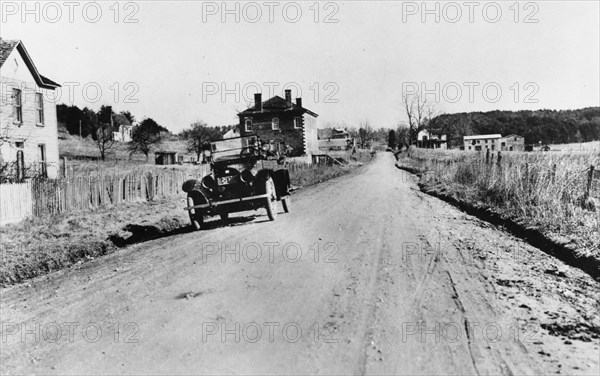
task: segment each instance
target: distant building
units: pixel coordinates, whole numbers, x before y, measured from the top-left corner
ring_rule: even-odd
[[[480,135],[464,136],[464,150],[480,151],[488,149],[492,151],[525,151],[524,138],[525,137],[513,134],[503,137],[499,134],[490,134],[488,135]]]
[[[53,178],[58,177],[59,167],[57,116],[54,90],[61,86],[40,74],[22,42],[18,40],[5,40],[0,37],[0,76],[2,84],[2,98],[0,105],[0,163],[17,163],[23,167],[32,168],[40,174]]]
[[[119,130],[114,132],[113,133],[113,137],[114,141],[123,142],[130,142],[131,140],[132,132],[134,125],[126,124],[120,124],[119,126]]]
[[[244,136],[254,134],[258,135],[262,141],[284,144],[286,148],[291,148],[291,156],[311,155],[318,153],[317,126],[317,114],[303,107],[301,98],[296,98],[296,104],[291,101],[291,90],[285,90],[285,99],[276,95],[263,103],[261,93],[255,94],[255,105],[238,114],[240,135]]]
[[[435,134],[431,133],[427,130],[423,129],[423,130],[419,131],[417,135],[417,141],[416,145],[418,148],[441,149],[447,149],[447,136],[444,134]]]
[[[482,150],[489,149],[493,151],[499,151],[501,146],[500,141],[502,137],[501,134],[489,134],[487,135],[479,135],[465,136],[463,137],[464,145],[464,150],[480,151]]]
[[[228,139],[233,138],[240,137],[240,134],[238,129],[237,128],[233,128],[228,131],[223,135],[223,139]]]
[[[355,144],[355,140],[351,138],[349,134],[345,129],[341,128],[327,128],[323,129],[318,129],[318,147],[321,152],[333,151],[338,150],[347,150],[352,148]]]
[[[525,151],[525,146],[524,137],[519,135],[512,134],[507,136],[502,137],[501,142],[501,151]]]

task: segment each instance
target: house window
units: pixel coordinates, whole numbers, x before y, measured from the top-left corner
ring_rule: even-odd
[[[272,120],[272,130],[278,130],[280,129],[279,124],[279,119],[278,117],[274,117]]]
[[[501,145],[503,147],[507,146],[506,145],[506,142],[502,142]]]
[[[470,147],[469,145],[468,150],[472,150],[471,145]]]
[[[40,169],[42,176],[47,176],[46,154],[45,144],[38,144],[38,161],[40,165]]]
[[[14,122],[18,123],[22,123],[22,101],[21,90],[19,89],[13,89],[13,110]]]
[[[486,145],[488,142],[487,138],[485,141]]]
[[[245,131],[247,132],[252,131],[252,119],[248,118],[246,118],[245,121]]]
[[[294,128],[298,129],[302,128],[302,117],[295,117],[294,120]]]
[[[15,147],[19,149],[23,149],[24,147],[24,142],[15,142]]]
[[[36,93],[36,122],[39,126],[44,124],[44,115],[43,98],[42,93]]]

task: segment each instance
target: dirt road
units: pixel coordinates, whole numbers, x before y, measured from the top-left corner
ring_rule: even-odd
[[[212,229],[165,238],[122,249],[113,255],[2,291],[1,373],[80,374],[347,374],[599,374],[598,319],[599,284],[580,271],[567,266],[505,233],[418,191],[416,178],[395,168],[392,154],[378,154],[375,161],[354,173],[296,193],[290,215],[281,212],[275,222],[268,222],[263,212],[238,214],[229,226],[221,227],[215,218]]]

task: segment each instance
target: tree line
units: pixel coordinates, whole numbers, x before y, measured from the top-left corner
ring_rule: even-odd
[[[428,124],[426,128],[433,133],[447,135],[449,147],[460,147],[463,143],[463,136],[478,134],[500,134],[504,136],[514,134],[524,136],[526,144],[555,144],[585,142],[600,140],[600,107],[590,107],[576,110],[548,110],[526,111],[498,111],[445,114],[434,117]]]
[[[57,107],[57,118],[59,123],[66,128],[69,134],[79,136],[83,138],[91,137],[97,146],[101,159],[105,160],[107,153],[114,145],[115,141],[113,132],[117,132],[122,125],[128,126],[135,124],[135,116],[128,111],[114,112],[111,106],[103,106],[97,111],[87,108],[80,109],[76,106],[68,106],[60,103]],[[212,127],[201,121],[195,122],[175,136],[166,128],[158,124],[153,118],[145,118],[139,123],[132,127],[131,138],[126,147],[131,154],[137,153],[145,155],[147,160],[151,152],[157,149],[165,139],[172,139],[184,141],[186,152],[195,154],[199,161],[209,142],[213,140],[221,139],[226,132],[238,126],[236,125],[216,126]]]

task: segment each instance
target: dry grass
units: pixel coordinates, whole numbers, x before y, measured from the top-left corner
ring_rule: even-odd
[[[0,266],[0,283],[2,287],[75,264],[83,262],[115,251],[118,247],[109,239],[114,236],[124,239],[137,235],[125,229],[127,224],[138,224],[142,226],[151,226],[160,232],[168,232],[187,225],[187,213],[181,209],[185,206],[184,197],[175,197],[161,201],[145,203],[130,203],[117,207],[104,207],[91,211],[79,211],[27,220],[16,224],[4,226],[0,228],[2,262]]]
[[[459,199],[492,208],[511,218],[519,219],[529,225],[538,227],[565,243],[571,243],[583,254],[600,257],[600,209],[598,205],[600,197],[600,187],[592,191],[592,199],[585,200],[588,172],[591,165],[600,167],[600,156],[597,152],[579,153],[554,153],[550,152],[525,153],[509,152],[503,153],[501,163],[497,164],[497,155],[487,164],[485,154],[459,151],[433,151],[421,149],[412,149],[400,160],[410,164],[422,173],[421,182],[428,188],[442,190],[453,195]]]
[[[368,150],[358,150],[353,154],[349,151],[336,154],[334,158],[342,158],[347,164],[340,165],[335,163],[331,165],[293,165],[288,166],[290,173],[290,178],[292,186],[309,186],[315,184],[343,175],[352,171],[358,167],[371,161],[372,157]]]
[[[578,143],[564,144],[555,144],[549,145],[552,151],[569,151],[596,152],[600,152],[600,141],[595,141],[591,142]]]

